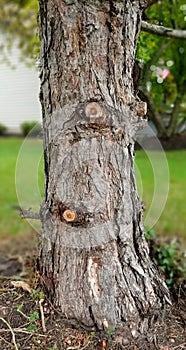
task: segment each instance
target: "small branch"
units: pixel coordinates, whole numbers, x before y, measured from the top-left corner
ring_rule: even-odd
[[[17,206],[12,206],[13,209],[17,210],[22,218],[30,219],[41,220],[40,215],[39,213],[32,212],[31,209],[22,209],[21,207]]]
[[[186,118],[182,118],[184,119],[180,119],[182,120],[177,124],[176,129],[176,133],[182,133],[181,129],[185,124],[186,122]]]
[[[46,333],[46,328],[44,314],[42,303],[43,303],[44,299],[41,299],[39,302],[40,311],[41,317],[42,328],[44,333]]]
[[[178,348],[183,346],[186,345],[186,342],[185,342],[183,343],[182,343],[172,348],[173,350],[178,349]]]
[[[17,309],[17,313],[18,311],[22,316],[28,320],[29,320],[29,317],[22,312],[21,310]]]
[[[10,331],[12,335],[12,341],[14,345],[15,349],[15,350],[19,350],[16,343],[15,336],[14,332],[11,326],[10,325],[4,318],[0,317],[0,320],[6,324]]]
[[[161,26],[148,23],[146,21],[142,21],[141,26],[141,30],[142,30],[149,33],[161,36],[171,37],[173,38],[186,39],[186,30],[168,28],[168,27]]]
[[[29,334],[27,335],[33,334],[31,335],[35,334],[40,337],[44,337],[45,338],[46,336],[46,339],[48,335],[41,334],[36,332],[26,330],[25,328],[16,328],[12,329],[14,331],[12,332],[18,333]],[[10,332],[10,329],[8,329],[0,328],[0,333],[3,333]],[[2,319],[1,317],[0,320]]]
[[[31,219],[40,220],[40,215],[37,213],[33,212],[29,209],[27,210],[21,210],[20,213],[21,217],[24,218]]]
[[[76,350],[81,349],[82,350],[86,349],[86,347],[90,344],[90,340],[88,340],[88,341],[82,348],[82,345],[80,344],[77,346],[71,346],[66,349],[68,350]],[[104,350],[103,347],[102,349]]]

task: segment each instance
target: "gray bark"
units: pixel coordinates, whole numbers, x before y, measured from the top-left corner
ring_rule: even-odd
[[[141,26],[142,30],[152,34],[169,37],[182,39],[186,39],[186,30],[169,28],[167,27],[156,25],[143,21]]]
[[[133,71],[135,52],[143,3],[139,1],[82,1],[40,0],[41,33],[42,45],[41,100],[43,111],[46,188],[46,197],[41,209],[43,227],[41,239],[39,262],[39,270],[42,280],[50,298],[66,317],[75,319],[91,327],[108,329],[118,327],[127,322],[133,332],[140,329],[143,331],[149,318],[169,301],[169,294],[167,288],[157,272],[149,257],[148,247],[144,237],[142,218],[142,205],[136,190],[133,165],[134,159],[134,135],[139,128],[144,126],[145,104],[136,99],[133,92]]]

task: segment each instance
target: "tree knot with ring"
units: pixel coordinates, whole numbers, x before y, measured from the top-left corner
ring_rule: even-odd
[[[101,106],[96,102],[90,102],[92,103],[88,103],[85,108],[85,114],[87,118],[89,118],[90,121],[95,121],[93,120],[98,119],[102,117],[103,117],[103,112]]]

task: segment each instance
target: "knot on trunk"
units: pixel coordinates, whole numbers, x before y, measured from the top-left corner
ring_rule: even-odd
[[[50,207],[50,212],[58,219],[62,222],[74,226],[81,226],[86,227],[90,221],[92,216],[91,213],[81,211],[73,208],[69,205],[69,206],[61,202],[55,202],[51,209]]]

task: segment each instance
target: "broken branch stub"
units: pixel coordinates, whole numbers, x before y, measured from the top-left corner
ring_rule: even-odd
[[[74,222],[76,220],[77,216],[77,214],[73,211],[68,209],[63,212],[63,217],[65,221],[70,222]]]

